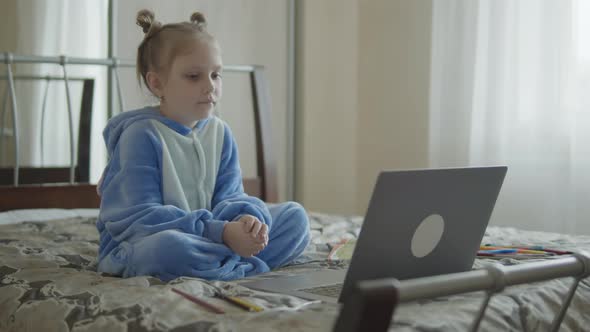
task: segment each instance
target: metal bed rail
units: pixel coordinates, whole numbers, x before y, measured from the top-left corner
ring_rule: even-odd
[[[48,98],[50,82],[53,81],[62,81],[66,78],[60,76],[44,75],[13,75],[13,81],[46,81],[45,87],[43,90],[43,94],[41,110],[41,116],[40,121],[41,125],[39,138],[40,150],[40,154],[41,166],[44,162],[44,148],[43,139],[44,135],[47,100]],[[0,113],[0,138],[6,135],[13,136],[12,128],[10,134],[6,133],[5,120],[6,110],[9,94],[8,86],[4,92],[2,103],[2,110]],[[77,77],[69,77],[68,81],[80,81],[85,82],[91,78]],[[8,76],[4,75],[0,75],[0,80],[9,80]],[[0,144],[0,157],[2,154],[3,145]]]
[[[125,110],[123,93],[119,75],[119,68],[123,67],[130,68],[135,68],[135,61],[116,58],[89,58],[69,57],[64,55],[56,56],[18,55],[10,53],[0,53],[0,63],[6,64],[6,75],[8,82],[8,92],[11,102],[14,154],[13,186],[19,186],[19,158],[20,152],[18,111],[15,88],[15,77],[13,73],[12,66],[17,63],[56,64],[61,66],[63,75],[61,78],[65,85],[69,126],[70,162],[69,183],[73,185],[75,181],[74,136],[72,110],[69,81],[74,80],[69,77],[67,69],[69,65],[96,65],[109,67],[115,78],[120,113]],[[276,189],[276,176],[274,160],[272,154],[270,131],[271,124],[268,120],[270,109],[270,97],[268,89],[268,84],[264,75],[264,67],[257,65],[226,65],[222,69],[227,72],[249,73],[252,84],[252,93],[255,111],[256,136],[258,167],[258,176],[261,180],[261,189],[267,201],[276,201],[278,197]]]
[[[464,272],[411,279],[401,281],[393,278],[389,278],[360,281],[357,285],[351,296],[344,304],[334,327],[334,331],[385,331],[389,328],[396,306],[401,303],[447,296],[485,290],[486,294],[471,326],[471,331],[477,331],[479,327],[492,296],[501,292],[508,286],[574,276],[574,281],[570,287],[559,311],[552,321],[551,331],[558,331],[566,312],[569,307],[581,280],[590,276],[590,252],[579,252],[570,256],[509,266],[504,266],[500,264],[491,264],[482,269]]]
[[[69,138],[70,152],[70,170],[69,183],[73,185],[75,178],[75,153],[73,119],[68,73],[67,69],[69,65],[97,65],[110,67],[114,73],[116,80],[120,107],[124,106],[118,72],[120,66],[134,67],[130,61],[122,61],[116,58],[104,59],[97,59],[68,57],[64,55],[56,56],[15,55],[11,53],[4,53],[0,55],[0,61],[6,65],[6,75],[8,78],[8,92],[11,102],[13,139],[14,143],[14,167],[13,186],[19,186],[19,171],[20,167],[19,162],[20,151],[18,110],[17,105],[15,86],[15,79],[12,68],[12,64],[19,63],[58,64],[62,67],[63,79],[65,85],[68,117]]]

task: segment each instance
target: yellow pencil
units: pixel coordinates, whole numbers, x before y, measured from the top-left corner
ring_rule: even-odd
[[[517,249],[518,251],[518,253],[535,254],[547,254],[547,252],[543,251],[536,250],[524,249]]]
[[[260,312],[264,310],[263,308],[257,305],[238,297],[232,296],[228,296],[221,293],[217,293],[217,295],[223,299],[227,300],[227,301],[244,309],[253,312]]]

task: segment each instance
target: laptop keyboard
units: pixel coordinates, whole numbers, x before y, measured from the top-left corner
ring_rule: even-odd
[[[312,288],[300,289],[298,291],[319,295],[330,297],[338,297],[340,294],[342,289],[343,283],[338,283],[340,284],[335,284],[323,286],[313,287]]]

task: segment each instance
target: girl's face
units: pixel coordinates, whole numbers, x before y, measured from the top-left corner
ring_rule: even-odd
[[[195,40],[195,45],[191,47],[189,52],[177,55],[170,66],[168,73],[164,76],[159,76],[160,81],[158,94],[164,97],[161,103],[161,112],[176,121],[192,128],[198,120],[209,117],[216,104],[220,100],[222,93],[222,81],[221,77],[222,61],[219,48],[214,41]]]

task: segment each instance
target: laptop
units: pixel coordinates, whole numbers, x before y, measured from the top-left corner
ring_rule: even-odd
[[[388,171],[384,171],[379,174],[349,266],[347,270],[328,270],[241,283],[241,285],[254,289],[292,295],[307,299],[329,302],[345,302],[357,281],[384,278],[405,279],[460,272],[471,270],[507,170],[505,166],[481,167]]]

